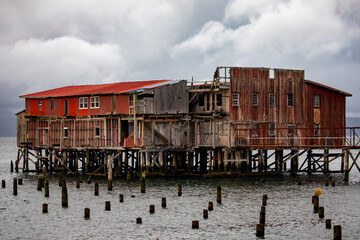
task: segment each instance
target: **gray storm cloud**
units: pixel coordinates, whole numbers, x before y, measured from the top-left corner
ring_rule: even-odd
[[[2,86],[0,95],[2,115],[0,119],[6,126],[10,121],[14,125],[14,113],[24,108],[23,100],[17,97],[22,94],[73,84],[100,83],[122,81],[173,78],[211,79],[215,67],[221,65],[291,68],[304,69],[306,73],[306,78],[353,93],[353,97],[348,99],[347,110],[348,116],[360,116],[359,95],[360,85],[357,78],[360,74],[360,3],[355,0],[322,0],[308,1],[296,0],[220,1],[191,0],[187,1],[153,0],[125,0],[120,2],[113,0],[98,1],[94,0],[63,1],[47,0],[5,0],[0,2],[0,82]]]

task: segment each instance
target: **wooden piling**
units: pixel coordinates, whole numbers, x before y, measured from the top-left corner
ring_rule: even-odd
[[[298,185],[302,185],[302,180],[299,179],[298,181]]]
[[[108,180],[108,182],[107,187],[108,191],[112,191],[112,180]]]
[[[78,177],[76,180],[76,188],[80,188],[80,179]]]
[[[59,186],[61,187],[62,186],[62,182],[63,180],[61,174],[59,177]]]
[[[68,207],[68,197],[66,184],[66,180],[63,180],[62,183],[62,206],[64,207]]]
[[[221,204],[222,200],[221,195],[221,186],[217,186],[217,203],[220,204]]]
[[[256,227],[256,236],[259,237],[264,237],[264,232],[265,228],[264,230],[265,227],[264,226],[266,225],[262,224],[257,224]]]
[[[199,221],[198,220],[194,220],[193,222],[192,220],[192,229],[199,229]]]
[[[340,240],[342,239],[341,226],[342,225],[334,225],[333,230],[334,228],[334,232],[333,239],[336,240]]]
[[[49,197],[49,182],[47,179],[45,182],[45,188],[44,195],[45,197]]]
[[[331,184],[332,184],[332,187],[335,187],[335,181],[333,180]]]
[[[89,219],[90,217],[90,208],[84,208],[84,217],[85,219]]]
[[[99,195],[99,184],[97,183],[95,183],[94,191],[94,195],[97,196]]]
[[[20,178],[18,180],[18,185],[23,185],[23,180],[24,179]]]
[[[331,219],[326,219],[325,221],[326,229],[331,229]]]
[[[120,194],[119,197],[119,202],[124,202],[124,198],[123,194]]]
[[[131,173],[129,172],[128,171],[126,179],[129,181],[132,179]]]
[[[16,197],[17,193],[17,178],[14,178],[13,181],[13,195],[15,195]]]
[[[162,198],[161,205],[163,208],[166,208],[167,204],[166,206],[166,198],[164,198],[166,197]]]
[[[42,206],[42,212],[44,213],[48,213],[48,204],[44,203]]]
[[[40,174],[38,177],[37,190],[40,191],[42,190],[42,181],[40,177]]]
[[[319,218],[324,218],[324,207],[320,207],[318,208]]]
[[[269,195],[265,194],[263,195],[263,199],[264,199],[268,200],[268,196]]]
[[[110,201],[105,201],[105,211],[110,211],[111,207]]]
[[[264,198],[262,200],[262,206],[266,206],[267,204],[267,200],[268,199]]]
[[[266,207],[265,206],[261,206],[261,211],[265,212],[266,211]]]
[[[260,222],[258,223],[262,224],[265,224],[265,211],[260,211]]]
[[[203,209],[203,217],[204,219],[208,219],[208,210],[207,209]]]
[[[136,223],[138,224],[142,224],[142,219],[143,218],[139,217],[136,219]]]
[[[145,193],[146,192],[145,187],[145,178],[141,177],[140,180],[141,189],[141,193]]]
[[[182,186],[180,183],[178,186],[178,196],[182,196]]]
[[[155,213],[155,205],[150,205],[149,210],[150,213]]]
[[[211,211],[213,210],[213,202],[209,201],[211,202],[208,202],[208,210]]]
[[[2,188],[6,188],[6,181],[4,180],[2,180]]]
[[[329,180],[325,180],[325,186],[329,186]]]
[[[318,213],[319,205],[319,196],[314,196],[314,200],[313,198],[314,202],[313,203],[314,205],[314,213]]]
[[[10,167],[10,172],[13,172],[14,170],[13,160],[12,162],[11,160]]]

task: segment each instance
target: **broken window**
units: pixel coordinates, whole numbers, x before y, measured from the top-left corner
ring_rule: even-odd
[[[232,96],[232,106],[239,106],[239,93],[233,93]]]
[[[222,106],[222,94],[216,94],[216,106]]]
[[[69,130],[68,132],[68,127],[64,127],[64,138],[68,138],[68,134]]]
[[[275,93],[269,93],[269,104],[271,107],[275,107]]]
[[[288,101],[288,106],[291,107],[292,107],[294,103],[293,102],[293,94],[289,94],[287,95]]]
[[[199,98],[199,106],[205,106],[204,96],[202,93]]]
[[[258,106],[258,93],[252,93],[252,105],[254,106]]]
[[[100,137],[100,127],[98,126],[96,127],[95,128],[95,137]]]

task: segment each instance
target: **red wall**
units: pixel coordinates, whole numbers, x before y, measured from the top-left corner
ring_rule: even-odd
[[[64,108],[65,100],[68,100],[68,116],[94,116],[99,115],[122,114],[129,114],[129,95],[103,95],[99,96],[100,106],[99,108],[91,108],[90,96],[88,99],[88,109],[79,109],[79,97],[53,98],[54,102],[54,109],[52,110],[50,109],[51,105],[51,98],[42,99],[42,110],[38,110],[38,99],[26,99],[25,101],[26,115],[31,116],[64,116]],[[113,100],[115,100],[115,106],[113,106]]]

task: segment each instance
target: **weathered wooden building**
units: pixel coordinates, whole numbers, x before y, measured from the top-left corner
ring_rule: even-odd
[[[134,171],[138,173],[145,169],[149,172],[182,173],[206,173],[212,170],[222,171],[236,169],[246,172],[267,170],[267,149],[272,149],[276,157],[273,170],[277,171],[282,169],[283,154],[277,153],[286,149],[297,149],[299,157],[299,149],[324,148],[340,148],[351,145],[346,139],[345,112],[346,98],[351,94],[311,81],[304,80],[304,70],[231,67],[218,67],[215,72],[214,79],[206,83],[198,84],[184,80],[164,80],[129,82],[124,82],[109,84],[71,86],[20,96],[25,99],[25,111],[18,113],[18,156],[16,168],[23,159],[23,170],[29,171],[28,161],[34,161],[37,170],[43,167],[50,171],[66,171],[74,173],[122,175]],[[251,154],[255,149],[258,154]]]

